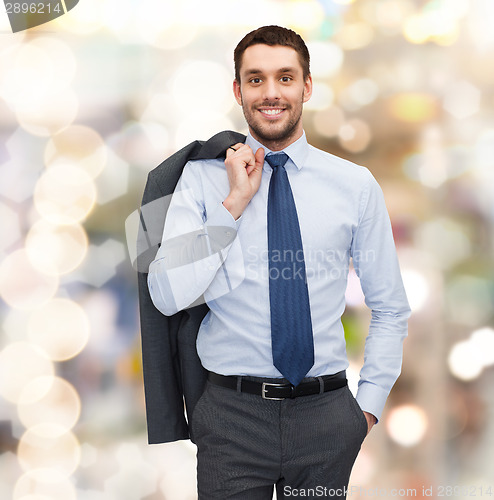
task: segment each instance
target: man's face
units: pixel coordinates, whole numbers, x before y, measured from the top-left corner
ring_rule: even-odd
[[[301,118],[303,105],[311,96],[312,88],[312,80],[310,76],[304,81],[302,67],[299,61],[297,52],[290,47],[276,45],[270,46],[263,44],[256,44],[247,48],[243,54],[240,70],[240,85],[235,79],[234,84],[234,92],[237,102],[242,106],[245,117],[252,134],[257,140],[273,150],[278,150],[282,149],[296,140],[302,135],[302,122]]]

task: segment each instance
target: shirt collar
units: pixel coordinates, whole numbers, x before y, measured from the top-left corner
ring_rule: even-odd
[[[286,153],[291,161],[299,171],[303,167],[309,151],[308,143],[306,137],[305,131],[304,130],[302,136],[284,149],[282,151]],[[251,147],[254,153],[261,147],[265,150],[265,156],[272,151],[254,138],[249,130],[245,143]],[[264,166],[264,170],[271,170],[271,167],[265,161]],[[281,151],[277,151],[273,153],[278,153]]]

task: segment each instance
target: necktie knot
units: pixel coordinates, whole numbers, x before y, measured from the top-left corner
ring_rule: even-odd
[[[279,153],[278,153],[267,155],[265,159],[270,166],[275,170],[275,167],[284,166],[288,159],[289,158],[287,154],[283,152]]]

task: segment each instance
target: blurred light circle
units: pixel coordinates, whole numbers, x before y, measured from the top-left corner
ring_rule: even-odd
[[[457,13],[450,7],[444,8],[439,3],[432,8],[424,9],[422,13],[410,16],[404,24],[403,31],[404,35],[410,42],[420,44],[425,42],[431,40],[442,45],[451,45],[458,37]],[[455,2],[448,2],[449,5]]]
[[[392,96],[388,101],[390,110],[393,116],[398,119],[405,122],[416,123],[426,122],[432,120],[437,114],[437,110],[438,108],[436,99],[427,94],[413,93],[403,93]]]
[[[86,0],[77,3],[77,7],[70,10],[64,15],[51,22],[59,25],[63,32],[70,32],[82,35],[86,35],[96,31],[104,26],[104,8],[106,2],[102,2],[99,0]]]
[[[19,441],[17,452],[18,459],[21,466],[25,471],[44,468],[52,469],[67,477],[71,475],[78,467],[80,459],[80,444],[75,436],[71,431],[67,432],[65,428],[59,425],[50,423],[42,423],[34,426],[28,429],[22,436]]]
[[[232,130],[235,128],[230,120],[225,115],[217,113],[213,113],[205,111],[196,113],[185,118],[178,125],[175,137],[175,149],[180,149],[192,141],[200,137],[209,138],[218,132],[218,130]]]
[[[445,297],[447,302],[448,318],[451,322],[458,324],[469,325],[474,329],[479,323],[491,321],[492,316],[492,300],[491,296],[492,284],[492,280],[487,272],[482,278],[474,275],[460,273],[456,273],[448,279]],[[435,266],[439,271],[439,266]]]
[[[45,36],[39,36],[26,43],[19,43],[10,45],[3,43],[3,49],[0,55],[0,92],[3,98],[8,102],[12,109],[16,110],[18,106],[28,107],[33,103],[38,102],[46,96],[57,92],[67,87],[75,75],[76,63],[74,56],[66,43],[60,40]]]
[[[472,252],[470,237],[464,226],[453,219],[445,217],[440,218],[427,221],[418,228],[416,236],[416,245],[436,257],[437,266],[443,269],[446,269],[460,262],[468,257]]]
[[[192,114],[197,113],[198,103],[201,102],[201,114],[205,111],[221,114],[226,114],[232,109],[234,102],[232,95],[232,79],[231,75],[224,66],[213,61],[201,60],[185,62],[177,70],[174,76],[172,84],[172,91],[175,103],[180,112],[180,115]]]
[[[352,119],[341,126],[338,134],[340,145],[347,150],[356,153],[361,152],[367,148],[371,140],[371,134],[370,127],[364,121],[357,119]]]
[[[151,45],[163,50],[176,50],[184,47],[188,45],[193,41],[197,34],[198,30],[196,26],[188,25],[186,30],[183,24],[170,26],[164,29],[162,24],[157,26],[153,23],[142,23],[139,27],[140,35],[144,41]],[[148,16],[149,18],[153,16]]]
[[[0,251],[5,249],[20,239],[21,235],[21,230],[19,216],[16,212],[7,205],[0,202],[0,219],[2,226],[2,235],[0,241]]]
[[[104,4],[103,18],[105,26],[122,42],[131,42],[135,36],[132,29],[132,22],[134,19],[134,7],[130,1],[114,0],[107,0]]]
[[[14,488],[12,500],[39,500],[43,499],[52,500],[76,500],[76,492],[75,487],[69,478],[53,469],[44,468],[46,469],[37,469],[31,470],[23,474],[17,481]]]
[[[45,163],[48,168],[58,163],[62,162],[75,164],[82,169],[93,179],[99,175],[105,166],[107,159],[107,151],[104,140],[96,131],[89,127],[81,125],[71,125],[49,139],[45,148],[44,159]]]
[[[334,94],[332,88],[328,84],[314,81],[313,86],[312,94],[309,100],[304,104],[304,108],[308,110],[320,110],[328,108],[333,104],[334,98]]]
[[[402,277],[410,307],[413,311],[417,311],[424,307],[429,296],[429,285],[424,275],[416,270],[410,269],[404,269],[402,272]]]
[[[460,120],[465,119],[478,112],[480,108],[481,98],[481,92],[479,88],[466,81],[462,81],[458,82],[455,82],[448,86],[444,95],[443,104],[444,109],[454,116],[456,118]]]
[[[430,34],[428,30],[425,22],[423,16],[419,14],[409,16],[403,27],[403,33],[406,39],[412,43],[419,44],[425,43],[428,39]]]
[[[470,341],[462,341],[455,344],[451,349],[448,358],[449,369],[454,376],[465,381],[469,381],[478,377],[481,373],[484,366],[482,352],[479,351],[478,346]]]
[[[24,404],[22,394],[17,407],[19,418],[23,425],[27,428],[33,427],[39,424],[49,423],[58,425],[68,431],[74,427],[80,416],[81,404],[79,396],[74,387],[68,382],[62,378],[40,377],[30,382],[25,388],[26,394],[33,394],[37,391],[39,386],[43,391],[49,381],[50,382],[50,388],[41,398],[36,401]],[[50,379],[48,382],[46,378]]]
[[[40,220],[32,226],[26,238],[26,250],[31,262],[40,272],[50,275],[61,275],[69,273],[79,266],[87,254],[88,246],[88,239],[85,231],[81,225],[77,223],[69,225],[59,226],[45,220]]]
[[[343,112],[338,106],[333,106],[326,110],[321,110],[315,113],[313,119],[313,123],[316,130],[322,137],[333,137],[337,135],[344,123],[345,117]]]
[[[42,49],[28,43],[7,49],[12,61],[7,73],[0,76],[0,88],[2,92],[2,96],[7,102],[13,111],[17,111],[21,107],[28,107],[39,102],[51,92],[51,87],[54,82],[54,70],[52,61]]]
[[[78,355],[85,347],[89,338],[89,320],[84,310],[76,303],[68,299],[60,298],[55,298],[32,313],[28,326],[28,336],[29,340],[43,349],[53,361],[62,361],[70,359]]]
[[[3,316],[2,327],[4,346],[11,342],[25,341],[27,338],[27,327],[29,316],[26,311],[12,308],[8,309]]]
[[[85,218],[90,212],[96,202],[96,191],[95,184],[85,170],[70,164],[57,164],[47,170],[35,185],[34,202],[37,210],[45,219],[54,224],[71,224]]]
[[[328,78],[337,74],[341,68],[343,62],[344,56],[342,49],[334,43],[330,42],[308,42],[307,46],[310,53],[311,73],[314,78]]]
[[[347,90],[348,95],[353,102],[359,106],[364,106],[369,104],[373,102],[377,97],[379,93],[379,88],[377,84],[372,80],[367,78],[363,78],[358,80],[351,84]]]
[[[170,120],[178,118],[179,111],[177,103],[172,93],[165,93],[158,90],[164,86],[169,79],[168,75],[159,75],[159,77],[155,78],[151,85],[150,93],[152,94],[145,105],[143,105],[141,111],[136,110],[136,115],[140,115],[140,122],[154,122],[162,124],[166,126],[169,125]]]
[[[107,139],[107,143],[116,153],[128,163],[144,169],[148,172],[149,164],[159,164],[163,159],[164,152],[167,151],[169,140],[169,133],[165,126],[158,122],[150,121],[145,121],[137,122],[131,121],[126,123],[121,130]]]
[[[394,35],[400,33],[406,16],[410,15],[415,9],[413,3],[409,0],[402,0],[398,3],[394,0],[384,0],[376,4],[367,4],[363,7],[367,7],[367,19],[373,24],[378,25],[381,31],[388,35]]]
[[[65,89],[72,81],[75,75],[77,67],[77,62],[73,53],[69,45],[62,40],[57,38],[45,36],[41,36],[33,39],[29,45],[33,47],[41,49],[46,56],[50,59],[52,66],[53,76],[51,84],[51,92]]]
[[[428,427],[428,419],[424,411],[419,407],[415,405],[404,405],[393,408],[390,412],[386,420],[386,428],[389,435],[395,442],[402,446],[407,447],[413,446],[419,443],[423,439]]]
[[[18,403],[26,386],[33,380],[39,377],[46,376],[53,376],[54,372],[54,367],[52,362],[40,347],[25,342],[18,342],[7,345],[0,353],[0,393],[4,398],[13,403]],[[45,391],[49,390],[49,386],[45,384],[42,389]]]
[[[475,162],[475,172],[479,175],[480,180],[487,181],[492,175],[494,163],[494,129],[487,128],[480,134],[475,146],[474,154]]]
[[[78,99],[76,94],[72,89],[68,88],[58,92],[53,92],[47,95],[41,97],[35,102],[31,99],[28,104],[19,105],[16,109],[16,116],[19,123],[25,130],[34,135],[46,137],[55,134],[72,123],[75,119],[78,111]]]
[[[137,14],[136,20],[137,30],[140,36],[146,43],[165,50],[174,50],[184,47],[193,41],[198,30],[197,26],[190,22],[186,24],[186,15],[184,11],[185,4],[178,2],[164,2],[161,0],[141,0]],[[184,17],[182,23],[180,17],[181,13]]]
[[[323,6],[318,2],[309,2],[305,0],[292,0],[292,1],[284,4],[284,10],[285,20],[281,25],[289,25],[297,32],[304,30],[317,29],[324,20],[325,16]],[[279,12],[274,11],[277,18],[279,16]]]
[[[37,402],[46,396],[51,390],[56,377],[52,375],[44,375],[34,378],[23,387],[19,395],[17,402],[18,405],[31,405]]]
[[[483,327],[485,328],[478,329],[472,332],[470,342],[478,352],[482,363],[484,367],[490,366],[494,364],[494,329],[487,327]]]
[[[42,273],[33,266],[26,251],[22,249],[14,252],[7,256],[0,264],[0,295],[11,307],[19,309],[32,309],[40,306],[52,298],[58,289],[58,278],[55,276],[50,276]]]
[[[372,25],[364,22],[355,22],[353,23],[345,23],[339,32],[337,33],[336,38],[342,49],[347,50],[353,50],[360,49],[367,46],[371,43],[374,36],[374,31]]]

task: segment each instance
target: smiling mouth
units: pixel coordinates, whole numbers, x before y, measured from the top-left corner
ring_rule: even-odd
[[[258,109],[259,112],[263,115],[270,118],[277,117],[281,115],[285,109],[283,108],[264,108],[262,109]]]

